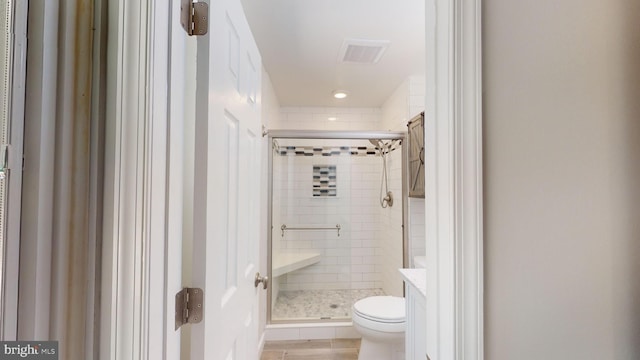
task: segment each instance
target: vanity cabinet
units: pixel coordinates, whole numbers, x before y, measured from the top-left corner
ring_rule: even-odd
[[[405,360],[426,360],[426,269],[399,269],[405,281],[406,309],[406,321],[405,344]]]
[[[407,125],[408,127],[408,168],[409,172],[408,176],[409,180],[409,191],[408,196],[410,197],[425,198],[425,175],[424,130],[424,111],[410,120]]]
[[[426,359],[426,304],[425,297],[418,292],[416,288],[410,285],[405,285],[406,289],[407,323],[407,327],[405,341],[405,352],[407,360],[422,360]]]

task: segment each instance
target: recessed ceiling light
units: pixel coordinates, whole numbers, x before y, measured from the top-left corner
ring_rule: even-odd
[[[347,97],[348,95],[349,94],[345,91],[341,90],[337,90],[333,92],[333,94],[334,98],[339,99],[343,99]]]
[[[327,120],[332,121],[336,121],[337,119],[337,117],[333,116],[327,118],[329,119]]]

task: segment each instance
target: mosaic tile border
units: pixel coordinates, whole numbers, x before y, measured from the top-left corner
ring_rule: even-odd
[[[352,156],[379,156],[379,148],[372,146],[324,146],[320,147],[316,146],[281,146],[275,145],[274,149],[277,154],[283,156],[343,156],[347,155]],[[389,152],[393,151],[399,148],[402,143],[400,140]]]

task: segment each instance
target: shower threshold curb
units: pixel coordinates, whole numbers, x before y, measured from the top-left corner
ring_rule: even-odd
[[[362,337],[355,329],[352,322],[336,322],[334,323],[306,323],[284,324],[270,324],[266,325],[264,336],[265,341],[303,340],[343,339],[350,338],[354,339]]]

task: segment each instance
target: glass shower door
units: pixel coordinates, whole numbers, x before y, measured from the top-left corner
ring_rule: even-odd
[[[403,283],[398,270],[403,267],[404,245],[404,192],[403,169],[405,157],[400,138],[378,133],[371,139],[365,134],[353,134],[355,138],[345,138],[343,134],[337,134],[335,138],[311,138],[273,137],[271,160],[271,268],[270,323],[301,322],[350,321],[352,305],[362,298],[379,295],[403,296]],[[392,194],[394,201],[383,200]],[[330,132],[318,132],[318,135],[330,135]]]
[[[351,296],[351,209],[351,176],[352,158],[345,140],[311,139],[273,139],[272,174],[272,252],[271,321],[295,321],[346,320],[350,318]]]

